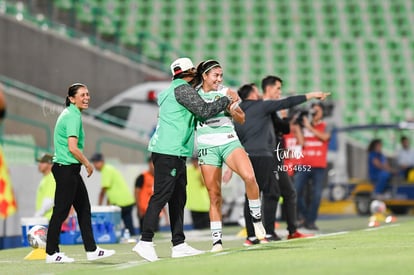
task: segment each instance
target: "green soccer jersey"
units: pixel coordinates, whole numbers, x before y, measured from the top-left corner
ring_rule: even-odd
[[[196,128],[197,138],[197,148],[202,149],[227,144],[238,139],[231,116],[225,111],[222,111],[215,116],[206,120],[202,121],[198,121]],[[200,96],[207,102],[211,102],[216,100],[226,95],[226,88],[218,91],[204,92],[201,88],[199,91]]]
[[[71,164],[78,164],[79,162],[70,152],[68,146],[68,137],[78,137],[78,146],[79,150],[83,151],[84,145],[84,140],[85,136],[81,118],[81,112],[74,104],[70,104],[67,108],[65,108],[59,116],[56,123],[54,133],[54,142],[55,152],[53,162],[62,164],[66,165]]]
[[[187,82],[181,79],[172,80],[171,86],[159,94],[158,100],[159,110],[158,124],[154,133],[149,143],[148,151],[164,154],[178,156],[184,156],[188,157],[192,156],[194,144],[194,139],[195,119],[193,114],[176,100],[174,91],[177,86],[184,85],[189,85]]]

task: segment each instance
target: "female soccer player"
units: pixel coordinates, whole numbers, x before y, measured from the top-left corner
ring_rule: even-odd
[[[233,119],[239,123],[244,123],[244,113],[238,106],[238,101],[230,105],[226,110],[207,120],[199,120],[196,127],[198,156],[204,180],[209,193],[210,201],[210,225],[213,241],[212,253],[223,249],[222,244],[222,218],[221,209],[222,201],[221,188],[222,166],[224,162],[244,180],[245,186],[256,235],[259,239],[264,239],[265,233],[261,220],[261,202],[259,196],[259,190],[251,163],[234,130]],[[210,102],[214,101],[226,95],[227,88],[222,88],[221,84],[223,80],[223,71],[221,65],[216,61],[210,59],[199,64],[197,68],[197,78],[194,84],[200,95],[205,101]]]

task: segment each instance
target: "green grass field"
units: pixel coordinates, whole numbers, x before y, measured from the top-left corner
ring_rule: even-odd
[[[157,233],[155,241],[157,253],[162,260],[152,263],[147,262],[131,251],[134,244],[124,244],[102,245],[100,246],[117,250],[116,255],[100,262],[88,262],[82,246],[78,245],[70,246],[61,246],[61,250],[71,257],[75,258],[75,263],[54,265],[44,263],[44,260],[23,260],[32,248],[9,249],[0,251],[0,274],[9,274],[13,275],[28,274],[179,274],[285,274],[412,274],[414,270],[414,221],[413,216],[400,216],[396,223],[385,225],[372,229],[367,228],[368,217],[357,217],[353,216],[320,220],[318,224],[321,230],[317,236],[306,239],[299,239],[259,245],[247,248],[242,246],[244,238],[236,236],[241,227],[225,227],[223,234],[225,251],[218,253],[207,253],[198,256],[176,259],[169,258],[171,252],[168,232]],[[187,242],[196,248],[207,250],[211,248],[210,233],[206,231],[186,231]],[[283,236],[286,226],[283,222],[277,231]]]

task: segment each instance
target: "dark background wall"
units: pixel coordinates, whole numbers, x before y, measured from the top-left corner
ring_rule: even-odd
[[[84,82],[88,87],[92,96],[91,107],[97,107],[120,92],[134,85],[151,80],[164,80],[170,77],[166,74],[145,65],[138,64],[111,52],[99,51],[95,48],[81,41],[70,40],[57,33],[44,32],[24,22],[17,24],[15,19],[4,15],[0,15],[0,74],[1,74],[58,95],[65,96],[69,85],[75,82]]]

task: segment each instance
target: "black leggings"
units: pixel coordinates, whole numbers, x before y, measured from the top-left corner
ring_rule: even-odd
[[[62,224],[68,216],[71,206],[73,205],[77,214],[78,221],[80,228],[84,247],[87,252],[96,251],[96,245],[93,234],[91,222],[91,207],[86,187],[80,174],[81,164],[62,165],[62,164],[55,163],[52,168],[52,172],[56,182],[56,187],[53,212],[48,229],[46,250],[47,254],[51,255],[59,251],[59,238]]]

